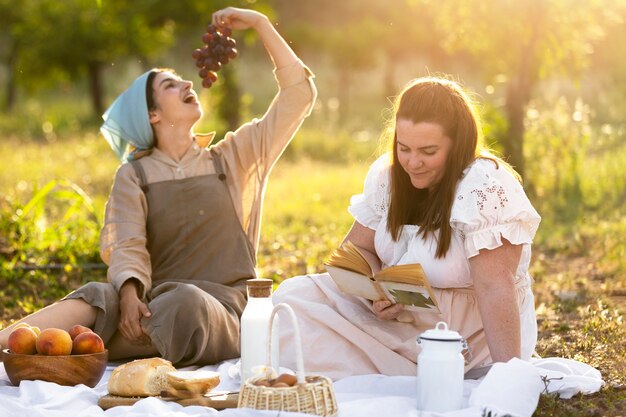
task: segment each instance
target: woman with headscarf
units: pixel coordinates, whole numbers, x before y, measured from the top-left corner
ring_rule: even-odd
[[[309,113],[316,96],[313,76],[278,33],[266,16],[254,11],[228,7],[213,14],[212,23],[218,28],[241,30],[251,28],[256,30],[274,64],[279,91],[264,116],[245,124],[215,145],[207,147],[214,135],[196,135],[192,129],[202,116],[202,110],[190,81],[183,80],[171,69],[153,69],[140,76],[113,103],[103,116],[102,133],[124,163],[119,167],[106,207],[100,245],[101,256],[108,265],[108,283],[88,283],[58,302],[27,317],[0,332],[0,344],[6,346],[9,334],[18,323],[24,322],[42,329],[52,327],[67,329],[76,324],[90,327],[103,338],[111,360],[159,355],[179,366],[211,364],[239,356],[239,321],[246,302],[245,281],[255,277],[256,252],[258,247],[263,192],[271,169]]]

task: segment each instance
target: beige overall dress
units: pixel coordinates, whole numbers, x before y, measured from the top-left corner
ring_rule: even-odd
[[[144,170],[139,160],[131,162],[139,178],[148,203],[147,229],[147,247],[152,262],[152,288],[146,295],[151,317],[142,319],[142,324],[161,355],[178,366],[214,364],[222,360],[239,357],[239,321],[246,303],[245,280],[255,277],[255,252],[236,215],[228,190],[219,155],[213,153],[216,174],[207,175],[147,184]],[[111,283],[88,283],[65,298],[80,298],[99,309],[94,329],[102,337],[106,344],[117,330],[119,319],[119,296]]]

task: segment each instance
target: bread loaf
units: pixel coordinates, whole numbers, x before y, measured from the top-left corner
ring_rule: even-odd
[[[109,394],[128,397],[137,396],[142,397],[160,395],[161,391],[168,388],[167,373],[177,371],[170,361],[160,358],[152,358],[135,360],[121,365],[114,369],[108,382],[108,388]]]
[[[179,371],[169,372],[167,375],[167,381],[171,387],[177,390],[186,390],[192,393],[203,395],[220,384],[220,375],[218,372],[203,370],[198,370],[196,371]]]

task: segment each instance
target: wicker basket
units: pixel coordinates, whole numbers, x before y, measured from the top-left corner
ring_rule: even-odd
[[[295,313],[287,304],[282,303],[275,306],[272,313],[269,326],[269,333],[268,364],[266,374],[250,378],[243,383],[239,396],[238,407],[244,407],[262,410],[282,410],[292,412],[298,412],[325,416],[336,417],[338,409],[331,379],[323,376],[304,376],[304,370],[300,335]],[[293,323],[295,339],[297,367],[297,382],[293,387],[277,388],[254,385],[258,380],[269,379],[273,370],[271,360],[271,340],[272,324],[275,316],[280,309],[286,310],[289,314]]]

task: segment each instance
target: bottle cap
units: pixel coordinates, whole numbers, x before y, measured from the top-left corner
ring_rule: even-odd
[[[272,292],[273,282],[274,281],[270,279],[257,278],[253,279],[250,279],[246,281],[248,293],[248,297],[253,297],[257,298],[262,297],[270,297]]]
[[[273,284],[273,280],[269,279],[260,278],[256,278],[254,279],[248,279],[246,282],[248,287],[266,287],[270,286],[270,288]]]

